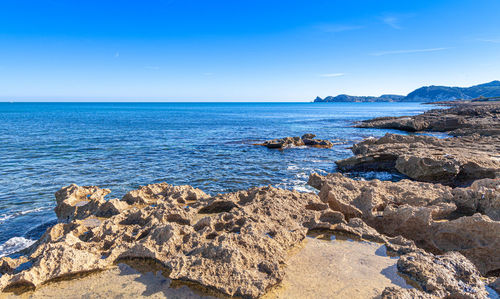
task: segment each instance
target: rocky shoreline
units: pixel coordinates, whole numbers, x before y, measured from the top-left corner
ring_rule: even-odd
[[[129,192],[121,199],[105,199],[111,191],[94,186],[69,185],[56,192],[56,214],[60,222],[48,229],[41,239],[14,257],[0,258],[0,295],[26,293],[36,295],[38,289],[57,281],[114,270],[124,263],[146,263],[148,268],[160,269],[169,280],[203,289],[205,293],[219,297],[259,298],[277,292],[276,288],[289,280],[290,270],[301,244],[317,234],[341,234],[353,239],[381,244],[396,260],[396,271],[415,287],[407,288],[389,284],[377,285],[375,297],[388,298],[488,298],[487,285],[500,290],[500,192],[499,103],[477,103],[428,112],[409,118],[386,118],[363,122],[359,126],[421,131],[439,128],[459,137],[440,139],[430,136],[389,134],[379,139],[366,140],[352,147],[356,156],[337,162],[339,169],[346,171],[363,169],[397,171],[413,179],[396,182],[353,180],[339,173],[322,176],[312,173],[308,183],[320,193],[304,193],[271,187],[262,187],[212,196],[190,186],[174,186],[164,183],[149,185]],[[270,148],[287,148],[286,139],[269,141]],[[313,135],[298,137],[305,146],[304,140],[315,140]],[[292,138],[291,145],[299,141]]]
[[[390,134],[378,139],[367,139],[353,146],[351,151],[356,155],[336,162],[339,170],[344,172],[355,171],[380,170],[398,172],[412,179],[420,181],[440,183],[452,186],[466,186],[480,178],[500,178],[500,102],[460,102],[454,103],[450,102],[451,108],[430,110],[422,114],[410,117],[386,117],[363,121],[355,126],[363,128],[374,128],[395,129],[410,132],[444,132],[456,137],[446,138],[439,138],[421,135],[405,135]]]

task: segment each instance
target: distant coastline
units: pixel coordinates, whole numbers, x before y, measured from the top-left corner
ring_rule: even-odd
[[[378,97],[374,96],[355,96],[343,94],[335,96],[328,96],[324,98],[318,97],[313,102],[396,102],[432,102],[443,101],[464,100],[468,100],[481,98],[498,97],[500,96],[500,81],[496,80],[491,82],[468,87],[429,86],[422,87],[417,89],[405,96],[388,94],[382,95]]]

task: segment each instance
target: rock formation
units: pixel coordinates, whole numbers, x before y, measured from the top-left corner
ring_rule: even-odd
[[[356,171],[377,170],[396,171],[418,181],[435,182],[451,185],[467,185],[478,179],[500,177],[500,136],[480,137],[476,135],[457,138],[450,138],[440,139],[432,136],[387,134],[383,137],[378,139],[373,138],[367,139],[353,146],[352,150],[355,156],[335,162],[340,171]]]
[[[331,148],[333,145],[333,143],[327,140],[315,139],[316,135],[308,133],[303,135],[302,137],[287,137],[278,139],[268,140],[261,144],[256,145],[262,145],[272,149],[283,149],[292,147],[305,146],[321,148]]]
[[[32,288],[51,280],[83,273],[105,269],[120,260],[137,258],[154,260],[169,270],[170,278],[194,282],[232,296],[257,297],[263,294],[266,289],[280,281],[283,274],[280,267],[285,261],[287,250],[299,243],[306,235],[309,228],[327,228],[334,224],[344,222],[342,213],[332,211],[314,194],[306,194],[267,187],[209,197],[200,190],[187,186],[171,186],[165,183],[145,186],[130,192],[121,199],[104,200],[104,196],[110,191],[93,186],[83,187],[73,185],[63,188],[56,193],[57,203],[56,213],[62,222],[49,229],[37,243],[27,250],[19,262],[5,257],[0,263],[3,275],[0,279],[0,289],[7,290],[21,287]]]
[[[365,128],[375,128],[394,129],[411,132],[424,131],[446,132],[453,136],[463,136],[477,134],[484,136],[496,136],[500,135],[500,102],[457,102],[449,104],[454,107],[446,109],[435,109],[427,111],[422,114],[414,116],[390,117],[382,117],[363,121],[356,125],[356,127]]]
[[[48,229],[41,239],[14,259],[6,257],[0,260],[0,290],[9,291],[34,288],[50,281],[107,269],[122,261],[133,259],[149,260],[164,269],[171,279],[195,283],[226,295],[257,298],[283,279],[283,269],[292,248],[301,243],[307,234],[317,230],[341,233],[386,244],[389,251],[402,256],[400,271],[414,279],[425,291],[388,289],[383,293],[389,296],[413,294],[420,297],[458,295],[464,298],[484,298],[485,289],[478,272],[464,257],[457,253],[435,256],[418,248],[412,241],[402,237],[403,231],[399,226],[413,229],[406,235],[421,243],[421,238],[413,235],[425,228],[431,229],[426,234],[440,251],[459,250],[484,272],[498,268],[498,237],[494,238],[498,223],[480,215],[459,218],[463,223],[452,225],[454,220],[442,222],[444,226],[435,224],[452,213],[456,201],[471,209],[481,210],[496,204],[493,197],[483,206],[481,194],[489,194],[493,182],[478,184],[474,190],[461,189],[460,198],[455,200],[452,188],[422,183],[418,186],[392,184],[385,186],[380,182],[356,182],[337,175],[325,177],[313,176],[310,181],[321,188],[320,195],[263,187],[212,196],[189,186],[173,186],[163,183],[145,186],[127,193],[122,199],[107,200],[103,197],[111,191],[94,186],[82,187],[73,184],[56,192],[57,205],[56,212],[61,222]],[[456,249],[446,234],[461,234],[462,247]],[[465,204],[472,195],[477,203]],[[411,263],[414,256],[422,261],[415,264]],[[431,261],[441,266],[435,269],[430,265]],[[411,224],[428,225],[421,228]],[[386,230],[389,235],[380,234]]]
[[[452,188],[438,184],[425,183],[406,180],[398,182],[385,182],[377,180],[367,181],[355,181],[337,173],[322,177],[315,174],[310,177],[310,184],[320,190],[319,195],[322,202],[327,203],[332,210],[341,212],[348,219],[355,217],[361,219],[380,233],[390,236],[401,236],[413,240],[418,246],[431,252],[440,254],[451,251],[456,251],[461,253],[474,263],[483,275],[500,270],[500,220],[498,216],[496,207],[499,203],[498,189],[500,184],[500,179],[478,181],[470,188]],[[491,215],[492,219],[481,212]],[[464,210],[469,214],[461,214]]]

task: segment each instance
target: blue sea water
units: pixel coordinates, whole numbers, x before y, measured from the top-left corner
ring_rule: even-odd
[[[306,181],[311,172],[327,173],[336,171],[334,161],[352,155],[348,147],[366,137],[383,135],[391,130],[352,128],[353,122],[374,117],[412,115],[434,107],[417,103],[0,103],[0,256],[9,254],[32,243],[56,220],[53,210],[55,206],[54,192],[61,187],[74,183],[81,185],[97,185],[113,190],[108,198],[121,197],[128,191],[142,185],[165,181],[171,184],[190,184],[212,194],[248,188],[254,186],[271,185],[307,192]],[[282,151],[251,145],[268,139],[289,136],[299,136],[305,133],[315,133],[319,138],[331,140],[335,144],[332,149],[294,148]]]

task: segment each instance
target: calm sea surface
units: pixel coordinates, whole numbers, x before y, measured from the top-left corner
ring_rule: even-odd
[[[165,181],[171,184],[190,184],[212,194],[271,184],[279,187],[307,191],[305,184],[311,172],[327,173],[336,171],[333,161],[350,156],[349,146],[366,137],[383,135],[391,130],[363,129],[351,128],[352,122],[373,117],[417,114],[433,107],[416,103],[0,103],[0,257],[28,245],[42,234],[48,226],[54,224],[56,219],[53,209],[55,205],[54,192],[61,187],[74,183],[81,185],[97,185],[113,190],[108,198],[119,197],[140,185]],[[299,136],[308,132],[317,134],[319,138],[332,140],[335,145],[332,149],[296,148],[279,151],[251,145],[268,139],[289,136]]]

